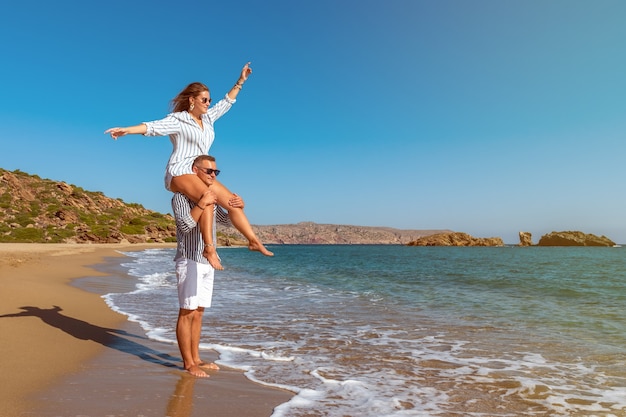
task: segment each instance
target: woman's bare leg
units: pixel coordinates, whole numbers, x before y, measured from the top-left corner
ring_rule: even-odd
[[[233,197],[233,193],[228,190],[223,184],[216,180],[210,189],[216,194],[218,203],[222,207],[228,210],[230,219],[233,225],[238,231],[242,233],[249,243],[249,250],[258,251],[266,256],[273,256],[274,254],[265,248],[254,232],[242,208],[231,207],[228,203],[229,199]]]
[[[217,270],[224,270],[216,250],[216,242],[213,241],[214,205],[211,204],[206,206],[198,222],[205,245],[203,254],[207,259],[212,267]]]
[[[223,270],[219,257],[216,250],[216,245],[213,239],[213,229],[214,207],[212,203],[206,207],[202,213],[198,221],[205,246],[203,254],[207,259],[209,263],[214,269]],[[209,187],[194,173],[173,177],[169,188],[174,192],[180,192],[196,203],[200,200],[205,193],[209,191]]]

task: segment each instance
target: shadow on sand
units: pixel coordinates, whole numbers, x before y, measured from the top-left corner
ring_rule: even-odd
[[[1,315],[0,318],[36,317],[40,318],[43,322],[64,332],[78,339],[85,340],[91,340],[109,348],[125,353],[136,356],[141,359],[151,363],[173,368],[179,368],[179,364],[181,359],[155,350],[135,341],[128,339],[132,338],[148,340],[144,337],[132,334],[123,330],[106,328],[91,324],[85,321],[61,314],[62,308],[58,306],[53,306],[53,308],[46,309],[30,306],[19,307],[23,312]]]

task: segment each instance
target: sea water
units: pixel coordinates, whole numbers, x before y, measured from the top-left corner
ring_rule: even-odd
[[[272,417],[337,416],[626,416],[626,248],[473,247],[339,246],[283,245],[271,247],[276,256],[271,259],[245,249],[221,249],[219,253],[226,270],[217,272],[212,306],[205,314],[201,348],[216,350],[220,356],[218,363],[244,370],[248,379],[294,391],[294,399],[276,408]],[[122,264],[136,281],[132,290],[104,295],[109,306],[141,324],[151,339],[174,343],[178,305],[172,248],[127,252]]]

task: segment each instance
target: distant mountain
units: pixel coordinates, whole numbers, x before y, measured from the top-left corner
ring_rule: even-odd
[[[450,231],[446,230],[405,230],[386,227],[353,226],[349,225],[321,224],[310,222],[302,222],[295,224],[272,225],[266,226],[254,226],[255,232],[262,241],[267,244],[405,244],[425,236]],[[232,228],[226,228],[224,232],[231,235],[235,235],[239,232]]]
[[[0,242],[99,243],[117,243],[125,241],[132,243],[161,242],[175,242],[175,224],[172,216],[145,209],[142,205],[107,197],[101,192],[87,191],[80,187],[63,182],[42,178],[19,171],[8,171],[0,168]],[[267,244],[406,244],[421,237],[447,231],[441,230],[404,230],[382,227],[318,224],[310,222],[296,224],[263,226],[252,226],[260,239]],[[218,245],[245,245],[243,237],[233,228],[218,228]]]

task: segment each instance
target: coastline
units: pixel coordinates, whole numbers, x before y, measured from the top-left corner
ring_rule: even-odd
[[[187,375],[180,367],[180,357],[176,346],[147,339],[138,324],[128,322],[125,316],[111,310],[99,295],[70,285],[77,278],[107,276],[91,267],[103,263],[104,258],[123,257],[118,251],[134,251],[160,247],[174,247],[174,244],[61,244],[1,243],[0,248],[0,329],[3,341],[0,345],[3,371],[0,378],[3,388],[0,398],[0,415],[56,415],[74,410],[74,414],[95,415],[109,414],[110,408],[123,406],[125,415],[164,415],[191,416],[193,408],[197,410],[208,406],[218,415],[243,415],[265,417],[270,416],[274,407],[291,399],[292,393],[259,385],[246,379],[242,372],[224,369],[201,381]],[[215,360],[215,352],[206,352],[207,359]]]

